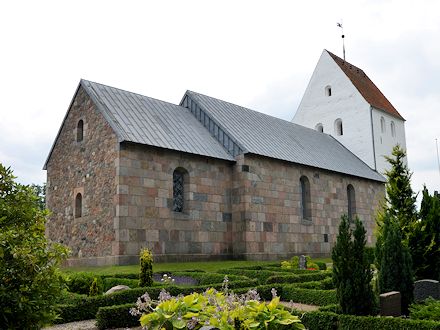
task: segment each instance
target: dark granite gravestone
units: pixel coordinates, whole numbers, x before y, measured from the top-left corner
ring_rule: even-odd
[[[424,279],[422,280],[416,281],[414,284],[414,298],[416,302],[420,302],[430,297],[435,298],[433,299],[439,300],[440,298],[440,285],[439,281],[435,280],[428,279]]]
[[[389,292],[381,294],[380,295],[380,315],[383,316],[394,316],[396,317],[401,316],[401,296],[400,292],[396,291],[391,291],[393,292]]]

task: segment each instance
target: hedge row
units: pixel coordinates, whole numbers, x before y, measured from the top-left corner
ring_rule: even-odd
[[[58,305],[58,312],[60,317],[57,321],[57,323],[64,323],[88,319],[95,318],[97,312],[99,307],[127,304],[136,302],[137,298],[147,292],[152,299],[157,299],[163,287],[145,287],[143,288],[136,288],[115,293],[108,295],[97,296],[93,297],[81,296],[75,299],[77,300],[71,304]],[[218,284],[191,286],[166,286],[165,289],[173,296],[190,294],[194,292],[204,292],[209,286],[219,290],[222,288],[222,283],[216,283]],[[228,282],[229,288],[234,289],[246,287],[254,287],[257,285],[257,281],[248,279],[248,280],[234,281]]]
[[[266,283],[268,284],[275,283],[295,283],[302,282],[319,281],[323,280],[332,276],[332,273],[325,271],[321,272],[317,272],[301,274],[281,275],[277,275],[271,276],[266,279]]]
[[[135,288],[139,287],[139,279],[119,278],[108,277],[103,279],[104,291],[105,292],[111,288],[118,285],[125,285],[131,288]]]
[[[305,282],[294,283],[294,286],[299,288],[310,289],[326,290],[330,290],[335,289],[335,286],[334,286],[332,277],[328,277],[323,280],[319,281],[315,281]]]
[[[100,329],[120,328],[140,326],[140,316],[132,316],[128,311],[136,305],[132,304],[125,304],[121,305],[104,307],[99,308],[96,317],[96,326]]]
[[[353,330],[351,329],[362,330],[378,329],[385,330],[393,330],[397,329],[402,330],[408,330],[412,329],[417,330],[440,330],[440,322],[420,320],[416,320],[401,318],[386,317],[364,316],[342,315],[329,312],[320,312],[318,311],[303,313],[297,311],[296,314],[300,316],[303,324],[308,330]]]

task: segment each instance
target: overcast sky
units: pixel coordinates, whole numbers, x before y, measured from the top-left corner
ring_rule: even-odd
[[[341,31],[335,24],[343,19],[347,61],[363,69],[382,91],[406,120],[406,135],[409,165],[413,173],[413,189],[418,192],[425,182],[430,190],[440,190],[440,173],[438,168],[435,139],[440,137],[440,1],[237,1],[110,1],[106,1],[0,1],[0,162],[11,167],[22,183],[43,183],[47,175],[42,168],[81,77],[94,81],[178,104],[186,89],[199,92],[244,106],[287,120],[292,119],[323,48],[342,56]]]

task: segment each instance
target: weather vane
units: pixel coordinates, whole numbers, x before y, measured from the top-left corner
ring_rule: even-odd
[[[343,27],[342,20],[341,18],[341,23],[337,23],[337,27],[341,28],[342,36],[341,34],[342,39],[343,49],[343,58],[345,62],[345,47],[344,40],[345,36],[343,31]]]

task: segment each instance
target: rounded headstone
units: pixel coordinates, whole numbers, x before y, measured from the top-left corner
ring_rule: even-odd
[[[126,290],[131,289],[128,286],[124,285],[119,285],[115,286],[111,288],[103,294],[106,295],[110,294],[112,293]]]

